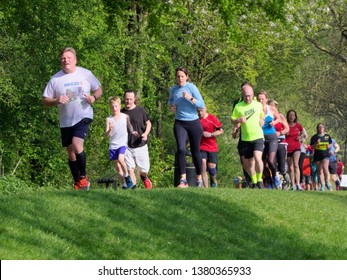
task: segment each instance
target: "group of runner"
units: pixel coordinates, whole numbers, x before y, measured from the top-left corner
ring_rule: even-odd
[[[340,149],[338,144],[325,130],[324,124],[320,123],[317,126],[317,131],[306,144],[309,136],[298,120],[296,110],[289,110],[285,117],[278,110],[278,103],[273,100],[269,100],[266,91],[260,91],[255,96],[252,85],[248,82],[241,84],[242,97],[235,102],[231,119],[234,125],[233,135],[235,139],[239,134],[238,150],[244,172],[244,186],[254,188],[302,190],[332,190],[331,180],[334,182],[336,190],[340,190],[340,182],[343,171],[343,164],[336,154]]]
[[[309,145],[304,143],[309,138],[305,130],[298,121],[295,110],[288,110],[286,118],[278,111],[277,101],[269,100],[266,91],[261,91],[254,95],[253,87],[248,81],[241,84],[242,97],[235,102],[231,118],[234,125],[233,138],[239,137],[238,149],[247,185],[252,188],[282,188],[291,186],[292,190],[317,189],[321,190],[332,189],[330,178],[335,182],[336,189],[340,189],[336,154],[339,149],[338,145],[325,130],[324,123],[317,124],[317,133],[311,137]],[[59,112],[62,144],[67,150],[68,162],[74,182],[74,189],[89,189],[90,183],[86,173],[86,154],[84,150],[84,141],[93,118],[93,105],[102,95],[101,84],[91,71],[77,66],[77,57],[74,48],[68,47],[61,51],[60,56],[61,70],[50,79],[43,93],[43,104],[50,107],[57,106]],[[175,114],[174,131],[177,147],[177,161],[180,178],[178,188],[188,188],[186,172],[186,152],[188,139],[192,158],[195,166],[197,187],[216,187],[217,159],[218,146],[215,137],[224,133],[222,125],[215,116],[207,113],[205,103],[197,87],[189,81],[188,70],[179,66],[176,70],[176,83],[170,90],[168,105]],[[117,97],[111,97],[109,103],[112,114],[106,118],[105,134],[110,140],[109,148],[110,160],[114,161],[117,172],[124,188],[136,188],[135,168],[139,170],[139,176],[148,190],[153,187],[148,175],[150,165],[147,144],[148,136],[151,129],[151,123],[147,114],[143,108],[136,106],[137,98],[134,91],[128,89],[124,94],[125,108],[121,109],[121,100]],[[311,175],[307,173],[309,163]],[[309,162],[307,158],[312,158]]]

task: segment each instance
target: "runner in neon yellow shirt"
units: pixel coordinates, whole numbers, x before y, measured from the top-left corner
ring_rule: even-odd
[[[264,114],[262,105],[258,101],[254,100],[254,93],[252,85],[246,81],[242,87],[242,93],[243,101],[236,104],[231,117],[233,124],[240,124],[241,130],[241,148],[243,155],[245,158],[244,163],[244,167],[252,179],[252,187],[263,188],[262,176],[263,172],[263,164],[262,157],[264,146],[264,136],[262,128]]]

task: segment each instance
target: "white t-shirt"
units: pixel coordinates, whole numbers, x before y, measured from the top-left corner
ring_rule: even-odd
[[[114,126],[109,136],[110,137],[109,144],[109,149],[117,149],[123,146],[127,147],[128,140],[127,123],[127,115],[123,113],[120,113],[120,118],[116,120],[113,116],[108,117],[110,121]]]
[[[52,98],[58,98],[62,95],[67,95],[70,99],[69,103],[65,104],[58,104],[59,115],[60,117],[60,127],[70,127],[81,121],[84,118],[88,118],[93,119],[93,110],[91,105],[86,102],[84,94],[90,95],[92,91],[97,90],[101,85],[98,79],[93,75],[91,71],[81,67],[76,67],[76,71],[72,73],[66,74],[61,70],[52,77],[48,83],[42,96]]]

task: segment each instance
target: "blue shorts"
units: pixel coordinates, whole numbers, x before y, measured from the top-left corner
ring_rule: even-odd
[[[85,139],[88,133],[90,123],[93,121],[89,118],[85,118],[73,126],[71,127],[66,127],[60,128],[61,132],[62,147],[66,147],[73,143],[72,142],[73,137],[82,138],[80,139]]]
[[[118,160],[120,154],[123,154],[124,155],[127,149],[127,147],[126,146],[122,146],[117,149],[110,149],[109,152],[109,159],[112,160]]]

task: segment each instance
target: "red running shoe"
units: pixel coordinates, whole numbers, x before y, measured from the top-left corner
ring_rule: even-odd
[[[79,182],[75,182],[73,187],[75,191],[76,190],[79,190],[80,186],[80,183]]]
[[[79,189],[82,190],[89,190],[90,186],[90,181],[89,183],[88,177],[82,177],[84,178],[80,178],[80,180],[79,185],[80,183]]]
[[[151,189],[152,187],[152,183],[148,177],[143,181],[143,182],[146,189]]]

